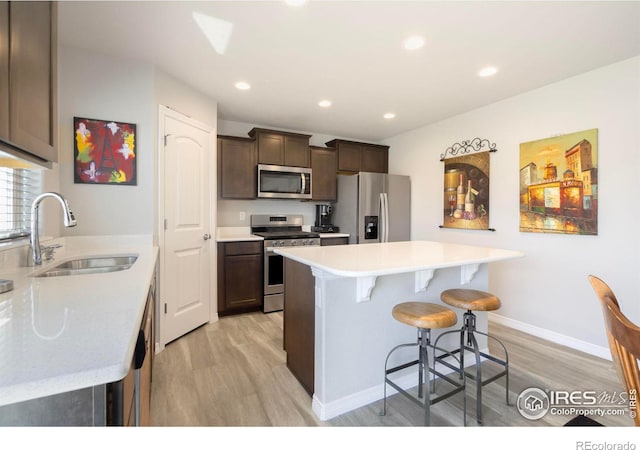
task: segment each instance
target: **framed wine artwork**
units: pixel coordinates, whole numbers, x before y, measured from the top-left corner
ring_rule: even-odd
[[[454,144],[440,157],[444,162],[444,193],[443,224],[440,228],[450,228],[484,230],[496,231],[489,227],[490,219],[490,199],[489,195],[490,165],[490,153],[496,151],[495,146],[485,139],[476,138],[472,140]]]

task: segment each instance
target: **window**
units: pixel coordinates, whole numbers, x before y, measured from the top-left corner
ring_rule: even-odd
[[[30,229],[30,208],[34,198],[41,192],[41,170],[20,167],[19,161],[13,160],[18,164],[9,164],[17,167],[0,167],[0,241],[24,237],[29,235]]]

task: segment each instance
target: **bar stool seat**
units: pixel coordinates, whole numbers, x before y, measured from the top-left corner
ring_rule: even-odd
[[[426,329],[449,328],[457,323],[457,315],[449,308],[435,304],[422,302],[406,302],[394,306],[392,310],[392,316],[398,321],[414,327]]]
[[[392,310],[392,316],[401,323],[417,328],[417,342],[397,345],[389,352],[385,361],[385,375],[383,407],[381,415],[386,415],[386,392],[387,384],[424,409],[425,417],[425,425],[430,425],[430,406],[434,404],[464,390],[465,386],[465,377],[461,377],[462,381],[455,380],[437,371],[435,364],[433,368],[429,367],[428,348],[433,348],[430,337],[431,329],[449,328],[457,323],[457,314],[448,307],[431,303],[421,302],[404,302],[394,306]],[[418,364],[418,393],[417,398],[397,385],[388,375]],[[418,359],[388,369],[389,358],[398,349],[412,346],[419,346]],[[438,396],[430,395],[433,389],[429,389],[423,394],[423,380],[429,381],[429,373],[436,375],[453,385],[452,389]],[[466,425],[466,399],[464,405],[464,416]],[[424,400],[419,400],[424,396]]]
[[[459,369],[460,374],[476,381],[477,405],[476,421],[482,425],[482,387],[504,376],[506,381],[506,404],[510,405],[509,397],[508,362],[508,352],[502,342],[493,336],[476,329],[476,317],[473,311],[493,311],[501,308],[501,302],[498,297],[490,293],[471,289],[450,289],[441,292],[441,299],[443,303],[466,311],[463,317],[463,327],[458,331],[449,331],[441,334],[435,342],[434,347],[437,347],[438,340],[450,333],[460,333],[460,347],[452,351],[447,351],[438,356],[433,359],[452,369]],[[498,343],[502,348],[505,355],[503,359],[481,352],[475,334],[483,335]],[[504,367],[504,369],[491,377],[483,378],[481,364],[483,360],[489,360]],[[464,364],[464,356],[466,351],[474,352],[475,358],[475,374],[465,371]],[[460,356],[457,359],[458,365],[454,365],[445,360],[449,357],[455,357],[456,354]]]
[[[467,289],[450,289],[442,292],[441,295],[441,300],[445,303],[454,307],[471,311],[493,311],[499,309],[501,306],[501,302],[495,295],[482,291]]]

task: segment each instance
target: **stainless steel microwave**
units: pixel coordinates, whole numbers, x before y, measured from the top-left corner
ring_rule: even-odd
[[[312,199],[311,179],[312,171],[310,168],[271,165],[266,165],[260,164],[258,167],[258,198],[265,198],[307,199]]]

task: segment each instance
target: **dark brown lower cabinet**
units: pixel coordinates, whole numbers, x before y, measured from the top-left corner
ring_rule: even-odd
[[[312,396],[314,392],[314,361],[315,339],[315,282],[310,267],[287,258],[285,258],[284,340],[284,346],[287,356],[287,366],[308,393]]]
[[[262,241],[243,241],[241,242],[224,242],[218,243],[218,314],[222,316],[260,310],[263,304],[263,246]]]

